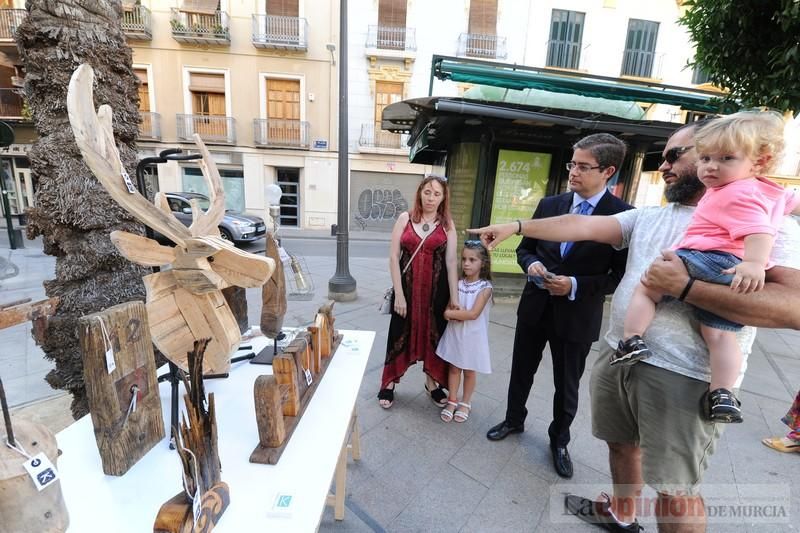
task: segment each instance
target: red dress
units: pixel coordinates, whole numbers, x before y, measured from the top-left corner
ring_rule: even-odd
[[[402,277],[402,286],[407,304],[407,313],[405,319],[392,311],[388,335],[386,358],[380,388],[385,388],[390,383],[399,381],[409,367],[419,361],[423,361],[423,371],[437,382],[446,386],[447,380],[447,363],[435,354],[439,340],[445,329],[447,322],[443,315],[450,298],[446,264],[447,234],[440,223],[432,232],[425,241],[407,271]],[[409,221],[400,238],[400,266],[401,272],[422,240]]]

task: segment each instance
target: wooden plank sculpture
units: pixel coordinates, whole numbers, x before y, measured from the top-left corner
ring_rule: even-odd
[[[172,433],[181,462],[183,471],[184,491],[164,503],[157,514],[153,529],[154,533],[206,533],[213,530],[230,503],[229,487],[220,477],[221,467],[218,450],[218,438],[214,394],[208,393],[207,408],[202,373],[204,352],[209,343],[208,338],[194,342],[194,350],[187,354],[189,366],[189,377],[184,376],[186,414],[182,417],[181,428],[172,428]],[[199,509],[193,510],[193,504],[195,498],[200,498]]]
[[[121,476],[163,438],[165,434],[153,351],[144,303],[138,301],[121,304],[100,312],[82,317],[79,321],[79,332],[88,402],[104,473],[108,475]]]
[[[7,405],[3,386],[0,380],[0,402],[2,406],[5,431],[0,432],[0,533],[60,533],[66,531],[69,524],[69,517],[64,501],[59,480],[50,481],[39,491],[23,465],[41,452],[56,466],[58,451],[56,439],[52,432],[42,425],[20,419],[13,419],[14,429]]]
[[[275,270],[270,278],[262,287],[262,309],[260,321],[260,329],[267,338],[275,339],[280,334],[287,308],[286,283],[282,262],[280,258],[278,245],[272,233],[266,235],[266,244],[265,253],[267,257],[272,258],[276,265]]]
[[[254,387],[254,396],[259,442],[250,457],[250,462],[270,464],[277,464],[292,434],[330,363],[332,357],[341,341],[342,336],[333,330],[333,318],[332,314],[333,302],[329,302],[321,307],[314,320],[314,325],[308,327],[308,331],[299,333],[284,351],[273,359],[273,375],[257,377]]]
[[[203,369],[205,374],[223,374],[229,371],[231,354],[236,350],[241,340],[238,326],[220,290],[233,284],[240,287],[261,287],[272,273],[276,266],[272,259],[243,252],[219,237],[218,226],[225,212],[224,194],[220,177],[214,161],[199,136],[195,133],[194,140],[202,157],[199,164],[210,192],[211,205],[204,213],[196,202],[192,202],[193,222],[188,229],[172,215],[164,197],[157,194],[154,205],[137,191],[123,167],[113,137],[111,108],[103,104],[96,113],[93,102],[93,69],[85,63],[77,68],[70,81],[67,98],[70,123],[78,146],[87,165],[114,200],[140,221],[170,239],[176,247],[163,246],[151,239],[121,231],[111,232],[111,239],[121,254],[128,259],[145,266],[158,267],[171,264],[172,269],[143,277],[147,295],[146,307],[153,341],[162,353],[184,371],[188,370],[186,354],[197,339],[210,338]]]

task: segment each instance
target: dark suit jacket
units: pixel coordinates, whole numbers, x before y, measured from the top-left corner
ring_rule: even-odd
[[[532,282],[527,282],[518,307],[518,324],[534,324],[539,321],[548,303],[552,304],[553,320],[556,336],[575,342],[594,342],[599,338],[605,294],[613,293],[624,274],[628,250],[615,251],[612,246],[589,241],[576,242],[563,260],[560,251],[560,243],[524,237],[516,250],[519,265],[525,273],[530,264],[539,260],[552,274],[576,277],[577,287],[575,301],[570,301],[567,296],[551,296],[546,290],[540,289]],[[545,218],[569,213],[572,206],[574,192],[568,192],[560,195],[543,198],[539,203],[532,218]],[[634,208],[606,191],[591,215],[610,215]]]

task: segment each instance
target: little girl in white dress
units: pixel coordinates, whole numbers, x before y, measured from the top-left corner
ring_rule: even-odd
[[[449,363],[448,385],[449,395],[446,406],[442,410],[440,416],[443,422],[464,422],[468,419],[471,408],[471,399],[476,383],[476,372],[491,374],[491,364],[488,334],[489,312],[492,305],[492,290],[490,270],[490,260],[488,252],[479,241],[466,241],[462,253],[462,265],[463,277],[458,284],[460,310],[448,309],[444,315],[449,322],[441,338],[436,352],[441,358]],[[461,402],[457,401],[462,371],[464,376]]]

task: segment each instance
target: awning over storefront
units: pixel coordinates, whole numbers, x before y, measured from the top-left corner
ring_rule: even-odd
[[[438,56],[433,56],[432,75],[439,79],[519,90],[532,89],[597,98],[635,102],[655,103],[678,106],[687,110],[711,113],[727,113],[735,111],[735,107],[727,103],[723,105],[719,97],[721,93],[672,86],[631,79],[610,78],[569,71],[559,71],[529,67]]]

